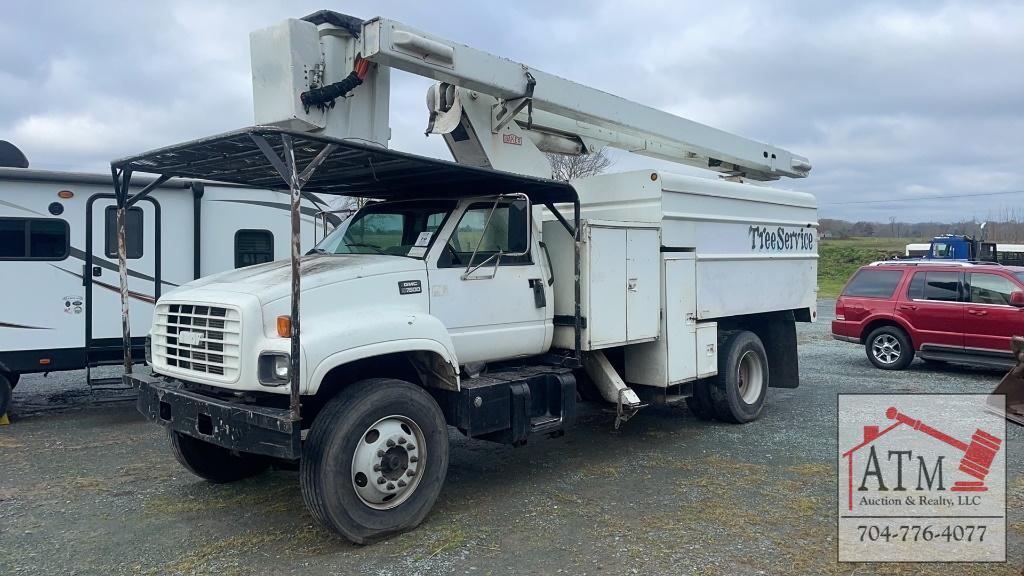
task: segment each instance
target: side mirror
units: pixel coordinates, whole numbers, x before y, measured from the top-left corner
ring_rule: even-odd
[[[1016,307],[1020,308],[1024,307],[1024,291],[1015,291],[1010,294],[1010,305]]]

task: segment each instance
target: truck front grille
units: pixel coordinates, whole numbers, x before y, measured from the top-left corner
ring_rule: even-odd
[[[152,343],[155,368],[164,368],[176,373],[203,375],[208,378],[220,381],[233,381],[238,375],[240,358],[240,314],[236,309],[211,305],[174,303],[157,305],[157,309]]]

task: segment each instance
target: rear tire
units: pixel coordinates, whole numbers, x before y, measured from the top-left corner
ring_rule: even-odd
[[[901,328],[894,326],[882,326],[872,331],[865,341],[865,352],[870,362],[877,368],[885,370],[903,370],[911,364],[915,354],[912,343],[907,335]]]
[[[167,431],[173,454],[179,463],[194,474],[213,483],[228,483],[254,476],[266,470],[270,463],[267,458],[257,455],[235,452],[172,430]]]
[[[10,386],[12,390],[16,388],[20,380],[20,374],[14,373],[5,372],[1,375],[8,379]]]
[[[357,544],[416,527],[426,517],[441,491],[448,467],[448,440],[446,423],[438,403],[422,388],[401,380],[379,378],[358,382],[346,388],[328,402],[313,423],[304,447],[300,467],[301,488],[305,504],[319,523]]]
[[[1,417],[8,413],[11,403],[13,388],[12,383],[7,374],[0,373],[0,417]]]
[[[745,423],[757,419],[762,412],[769,384],[769,367],[766,353],[759,337],[751,331],[739,331],[729,335],[719,347],[718,362],[719,371],[713,385],[709,387],[710,395],[717,417],[722,421],[736,423]]]

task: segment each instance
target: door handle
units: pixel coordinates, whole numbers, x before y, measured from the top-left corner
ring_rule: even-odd
[[[900,305],[899,308],[900,310],[911,311],[916,310],[918,307],[915,305]]]
[[[534,294],[535,306],[537,308],[542,308],[546,307],[546,298],[545,289],[542,279],[529,279],[529,285],[532,289]]]
[[[970,314],[978,316],[983,316],[987,315],[987,311],[981,310],[975,310],[969,309],[966,311]]]

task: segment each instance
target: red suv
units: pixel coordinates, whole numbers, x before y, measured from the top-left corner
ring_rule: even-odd
[[[1024,334],[1024,267],[1016,267],[962,262],[893,261],[876,263],[860,268],[847,283],[836,303],[832,332],[835,339],[864,345],[868,359],[879,369],[898,370],[908,367],[915,355],[929,362],[954,362],[1001,367],[1016,365],[1011,353],[1011,337]]]

